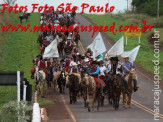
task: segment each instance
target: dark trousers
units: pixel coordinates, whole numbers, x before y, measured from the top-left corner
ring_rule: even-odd
[[[135,79],[133,79],[134,85],[134,89],[136,89],[137,85],[137,80]]]

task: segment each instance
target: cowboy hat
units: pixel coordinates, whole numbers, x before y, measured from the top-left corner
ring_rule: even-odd
[[[67,39],[72,39],[69,35]]]
[[[73,66],[77,66],[77,63],[74,62],[72,65]]]
[[[126,55],[125,57],[124,55],[124,59],[127,58],[128,58],[130,57]]]
[[[103,59],[98,59],[97,62],[101,62],[102,60]]]
[[[87,58],[84,59],[85,62],[89,62],[89,59]]]
[[[60,23],[57,19],[55,22],[56,23]]]

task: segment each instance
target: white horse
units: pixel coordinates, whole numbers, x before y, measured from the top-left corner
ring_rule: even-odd
[[[45,72],[41,70],[39,72],[39,68],[37,67],[36,66],[36,70],[34,76],[34,77],[36,84],[36,91],[37,89],[39,93],[40,91],[41,97],[43,97],[43,89],[45,85],[46,81],[46,76]]]

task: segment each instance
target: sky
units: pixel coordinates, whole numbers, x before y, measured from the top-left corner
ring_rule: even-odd
[[[127,9],[127,0],[18,0],[15,2],[19,5],[28,5],[28,10],[31,11],[32,9],[32,5],[30,4],[35,3],[39,3],[39,5],[43,5],[48,4],[49,6],[51,5],[55,7],[56,7],[62,3],[72,3],[72,5],[75,5],[80,7],[80,8],[79,7],[79,11],[81,11],[81,7],[79,6],[81,6],[82,3],[88,3],[89,5],[93,5],[98,6],[98,5],[102,6],[106,6],[104,5],[109,2],[109,6],[115,6],[115,8],[113,12],[111,13],[125,12],[123,11]],[[128,4],[130,9],[131,7],[131,5],[130,4],[132,0],[128,0],[129,1]],[[83,12],[87,13],[89,13],[88,11],[90,10],[88,9],[87,9]],[[3,0],[0,0],[0,3],[3,3]],[[102,14],[104,13],[100,13],[98,14]],[[97,14],[96,12],[95,14]]]

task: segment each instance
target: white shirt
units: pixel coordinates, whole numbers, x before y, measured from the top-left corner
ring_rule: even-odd
[[[100,75],[105,75],[104,70],[105,72],[106,68],[105,66],[101,67],[100,68]]]
[[[52,39],[52,37],[50,36],[46,36],[47,41],[53,40]]]
[[[42,19],[40,22],[40,25],[42,25],[44,21]]]
[[[69,65],[69,66],[73,66],[71,65],[76,62],[73,61],[71,61]]]
[[[62,14],[58,14],[58,18],[63,18],[63,15]]]

